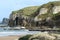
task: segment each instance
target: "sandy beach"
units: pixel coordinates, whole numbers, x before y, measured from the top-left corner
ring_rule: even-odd
[[[16,35],[18,36],[6,36],[0,37],[0,40],[17,40],[21,37],[23,36],[18,35],[20,36]]]

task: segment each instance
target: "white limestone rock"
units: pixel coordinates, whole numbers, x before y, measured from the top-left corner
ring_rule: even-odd
[[[53,14],[55,14],[59,12],[60,12],[60,6],[54,6],[53,9]]]
[[[46,8],[41,8],[39,14],[39,15],[47,13],[48,9]]]

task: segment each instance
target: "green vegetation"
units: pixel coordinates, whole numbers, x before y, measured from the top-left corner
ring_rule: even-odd
[[[55,11],[53,10],[53,7],[58,6],[60,5],[60,2],[59,1],[56,1],[56,2],[49,2],[50,3],[44,4],[40,6],[30,6],[30,7],[22,8],[22,9],[15,11],[12,12],[11,15],[18,14],[18,17],[24,16],[24,18],[28,17],[28,19],[27,19],[28,21],[25,20],[23,20],[26,21],[25,23],[22,22],[22,24],[26,25],[29,24],[28,27],[30,26],[32,27],[33,24],[35,27],[36,25],[40,26],[40,24],[39,24],[39,20],[41,18],[42,19],[42,22],[41,23],[43,27],[46,24],[48,26],[52,28],[55,24],[57,27],[60,27],[58,25],[60,25],[60,21],[59,20],[60,20],[60,12],[55,14],[55,15],[53,11]],[[33,22],[34,20],[32,20],[32,19],[35,19],[37,17],[38,22]],[[46,20],[49,16],[51,20],[48,20],[47,23],[46,23]],[[47,12],[46,11],[44,11],[45,9],[43,9],[42,11],[41,10],[42,8],[46,8],[47,9]],[[40,12],[44,12],[44,14],[41,13],[41,15],[40,15]],[[12,19],[15,17],[13,16],[13,18],[12,18],[12,16],[11,17]],[[57,11],[58,12],[60,9]],[[29,18],[31,18],[29,19]],[[30,21],[28,22],[28,21]],[[31,19],[31,20],[30,20]],[[20,21],[19,21],[20,22]],[[31,22],[31,23],[30,22]],[[44,23],[43,23],[44,22]]]
[[[52,19],[55,20],[60,20],[60,12],[58,13],[53,15]]]
[[[60,2],[58,1],[54,2],[50,2],[46,4],[44,4],[40,6],[34,6],[28,7],[15,11],[12,12],[12,14],[17,14],[15,13],[19,14],[22,13],[22,15],[30,17],[35,17],[34,13],[35,15],[35,13],[39,13],[39,10],[42,8],[48,8],[48,12],[47,13],[37,17],[39,18],[43,18],[44,19],[48,17],[49,16],[52,16],[48,14],[51,14],[52,12],[52,10],[50,10],[54,7],[52,6],[59,6],[60,4]],[[50,11],[51,11],[51,12],[50,13]],[[47,15],[48,15],[48,16],[47,16]]]
[[[12,11],[15,12],[11,14],[20,13],[18,14],[22,13],[24,16],[28,16],[34,13],[39,7],[40,6],[30,6],[32,7],[27,7],[19,10],[17,11]]]
[[[47,12],[46,14],[39,15],[38,18],[46,19],[48,16]]]
[[[55,2],[50,2],[46,4],[42,5],[42,7],[49,8],[51,5],[52,4],[55,6],[59,6],[60,5],[60,1],[53,1]]]
[[[46,32],[42,32],[35,34],[31,35],[27,35],[20,38],[17,40],[60,40],[60,33],[59,35],[60,32],[55,32],[57,33],[54,32],[50,33],[52,32],[44,33]]]
[[[24,36],[18,39],[21,40],[28,40],[30,36],[31,37],[33,35],[28,35]]]

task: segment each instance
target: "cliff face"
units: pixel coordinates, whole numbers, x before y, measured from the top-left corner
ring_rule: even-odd
[[[27,7],[16,11],[12,11],[11,16],[10,14],[10,19],[15,19],[15,17],[20,17],[22,15],[24,17],[28,17],[36,11],[39,7],[40,6],[34,6],[30,7]]]
[[[46,15],[50,13],[50,14],[52,13],[52,14],[55,14],[60,12],[60,2],[49,2],[49,3],[40,6],[32,6],[32,7],[27,7],[19,10],[20,10],[14,11],[11,14],[10,16],[11,19],[16,18],[18,16],[19,17],[21,15],[25,17],[30,17],[32,15],[32,18],[34,16],[35,12],[38,14],[37,16],[42,15],[42,14],[46,14]],[[37,10],[39,10],[37,11]],[[33,15],[32,14],[33,14]],[[36,17],[36,16],[35,16]]]
[[[47,21],[47,20],[55,20],[56,21],[55,19],[60,16],[60,2],[57,1],[57,2],[50,2],[46,4],[44,4],[40,6],[27,7],[16,11],[13,11],[10,16],[10,19],[15,20],[16,17],[19,17],[19,18],[21,17],[24,18],[26,20],[26,19],[32,19],[29,21],[34,20],[34,21],[42,21],[42,20],[46,20]],[[57,14],[59,14],[57,15]],[[60,19],[58,18],[60,20]],[[59,16],[58,15],[59,15]]]
[[[50,12],[48,8],[41,8],[39,13],[38,16],[35,17],[35,19],[41,19],[42,17],[42,19],[46,17],[47,19],[47,16],[51,16],[48,14],[52,14],[52,16],[51,17],[60,12],[60,6],[54,6],[51,10],[50,8]],[[48,13],[48,11],[49,11],[49,12]]]

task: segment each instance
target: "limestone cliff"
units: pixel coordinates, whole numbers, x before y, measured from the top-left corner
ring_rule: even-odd
[[[51,20],[55,22],[56,22],[56,19],[60,20],[59,18],[60,16],[60,2],[56,1],[57,2],[50,2],[46,4],[44,4],[40,6],[36,6],[28,7],[15,11],[12,12],[10,16],[10,19],[15,20],[16,17],[18,17],[21,18],[19,17],[26,19],[24,20],[28,19],[26,20],[32,19],[29,21],[33,20],[36,21],[40,21],[44,20],[48,21]],[[32,22],[27,21],[30,23]]]
[[[32,15],[33,18],[35,13],[37,13],[37,15],[49,14],[50,13],[51,14],[52,13],[52,14],[56,14],[56,13],[60,12],[60,2],[57,1],[57,2],[50,2],[46,4],[44,4],[40,6],[31,6],[31,7],[27,7],[16,11],[14,11],[11,13],[10,18],[15,18],[16,16],[20,16],[20,15],[26,16],[26,17],[30,17]],[[33,15],[32,14],[33,14]],[[36,16],[35,16],[36,17]]]

